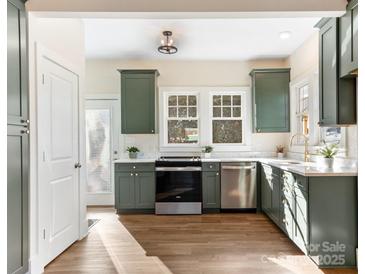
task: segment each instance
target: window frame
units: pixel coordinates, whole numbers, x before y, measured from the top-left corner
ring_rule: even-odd
[[[238,151],[242,152],[247,151],[251,151],[251,131],[252,127],[251,114],[251,89],[249,86],[231,87],[227,87],[217,86],[213,87],[203,86],[191,86],[181,87],[161,86],[159,89],[159,103],[160,107],[159,118],[160,131],[159,134],[159,148],[161,152],[172,152],[176,153],[183,152],[201,152],[202,146],[208,145],[213,146],[215,152],[223,151],[225,152],[234,151]],[[212,144],[212,98],[211,94],[217,94],[224,95],[224,93],[231,94],[241,94],[241,108],[243,120],[243,128],[242,126],[244,144]],[[197,95],[197,101],[198,131],[198,143],[192,144],[174,144],[168,143],[167,121],[168,113],[168,96],[173,95]]]
[[[249,128],[246,128],[246,124],[251,122],[247,119],[248,113],[247,106],[247,92],[243,91],[235,90],[230,92],[228,87],[223,91],[217,90],[209,92],[209,126],[208,135],[209,143],[217,152],[224,148],[225,152],[227,149],[234,150],[241,147],[246,146],[247,142],[247,134],[245,134]],[[214,120],[229,120],[227,121],[236,120],[242,120],[242,143],[213,143],[213,124],[212,126]],[[241,117],[213,117],[213,96],[223,96],[225,95],[233,96],[237,95],[241,96],[241,105],[240,103],[241,111]]]
[[[192,91],[188,88],[175,90],[170,88],[169,91],[162,92],[162,101],[161,105],[163,110],[160,121],[161,129],[160,135],[162,138],[162,142],[159,143],[162,144],[162,147],[179,148],[177,147],[184,148],[195,148],[200,147],[201,139],[201,131],[200,124],[201,126],[200,109],[200,95],[198,92]],[[198,143],[168,143],[168,120],[197,120],[198,130]],[[196,96],[197,101],[196,105],[197,111],[197,117],[188,117],[184,118],[178,117],[178,112],[176,118],[170,118],[168,115],[168,96]]]

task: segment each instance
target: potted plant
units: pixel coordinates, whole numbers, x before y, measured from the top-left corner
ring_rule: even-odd
[[[319,154],[323,156],[323,162],[325,166],[325,167],[330,169],[333,168],[334,157],[338,152],[338,145],[336,144],[329,144],[323,143],[325,144],[324,147],[320,148],[319,150]]]
[[[204,158],[210,158],[211,156],[211,152],[213,151],[213,147],[208,145],[206,146],[204,146],[202,150],[202,151],[204,154]]]
[[[128,152],[129,152],[129,158],[132,159],[136,159],[139,151],[140,151],[137,147],[133,146],[129,147],[125,150]]]
[[[277,145],[276,148],[277,157],[280,158],[284,158],[285,154],[284,152],[285,146],[281,145]]]

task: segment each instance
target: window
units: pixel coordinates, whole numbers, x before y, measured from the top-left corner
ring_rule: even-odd
[[[214,147],[214,151],[251,151],[251,123],[249,123],[251,117],[250,92],[250,87],[159,87],[160,96],[159,101],[162,111],[159,118],[160,130],[159,141],[160,147],[160,151],[167,152],[200,152],[202,146],[210,145]]]
[[[212,95],[212,122],[212,144],[242,144],[244,140],[243,139],[243,119],[242,98],[242,94],[227,94],[216,94]]]
[[[320,133],[318,124],[319,110],[318,106],[319,102],[318,79],[318,73],[314,70],[291,81],[290,85],[291,95],[290,93],[291,109],[291,135],[300,134],[306,135],[309,139],[309,145],[313,147],[318,145],[319,141],[319,135]],[[294,139],[294,146],[290,150],[294,152],[302,152],[302,147],[304,144],[304,138],[300,137]]]
[[[297,133],[301,133],[307,135],[309,134],[309,84],[305,84],[297,89],[296,100],[296,127]],[[303,138],[298,137],[296,141],[297,144],[303,144],[304,141]]]
[[[197,101],[198,99],[196,95],[168,95],[167,102],[168,111],[167,120],[167,140],[169,144],[195,144],[199,142],[198,115],[198,106]]]

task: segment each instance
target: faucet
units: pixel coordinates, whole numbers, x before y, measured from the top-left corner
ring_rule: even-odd
[[[290,142],[290,147],[292,146],[293,140],[294,138],[298,136],[299,137],[304,137],[304,142],[305,140],[304,147],[304,160],[305,162],[309,162],[309,159],[310,155],[308,149],[308,144],[309,140],[308,136],[305,135],[301,133],[297,133],[299,134],[295,134],[291,137]]]

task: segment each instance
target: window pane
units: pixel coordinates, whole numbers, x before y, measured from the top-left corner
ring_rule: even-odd
[[[213,123],[213,143],[242,143],[242,120],[214,120]]]
[[[181,117],[187,117],[187,107],[179,107],[178,110],[178,116]]]
[[[177,108],[175,107],[169,107],[169,117],[177,117]]]
[[[233,105],[240,106],[241,104],[241,96],[239,95],[234,95],[233,98]]]
[[[87,164],[86,168],[87,170],[87,178],[88,192],[94,193],[103,192],[111,193],[112,189],[111,179],[110,142],[110,109],[87,109],[85,113],[86,125],[86,138],[87,146],[86,144]]]
[[[197,96],[188,96],[188,104],[191,106],[195,106],[196,104],[196,100],[197,102],[196,97]]]
[[[181,106],[186,106],[187,104],[187,96],[178,96],[178,105]]]
[[[198,124],[197,120],[169,120],[168,123],[168,143],[197,143],[198,141]]]
[[[213,117],[221,117],[221,107],[213,107]]]
[[[195,107],[189,107],[188,110],[189,113],[188,114],[189,117],[196,117],[197,115],[197,108]]]
[[[217,95],[214,95],[213,98],[213,105],[216,106],[220,106],[222,104],[221,100],[221,96]]]
[[[321,139],[327,143],[328,144],[334,143],[338,143],[339,144],[341,140],[341,128],[339,127],[323,127],[325,128],[321,128]]]
[[[224,95],[223,98],[223,105],[227,105],[230,106],[231,104],[231,96],[229,95]]]
[[[231,117],[231,107],[223,107],[223,117]]]
[[[241,107],[233,107],[233,117],[241,117]]]
[[[176,106],[177,104],[177,96],[169,96],[168,101],[168,105],[171,106]]]

